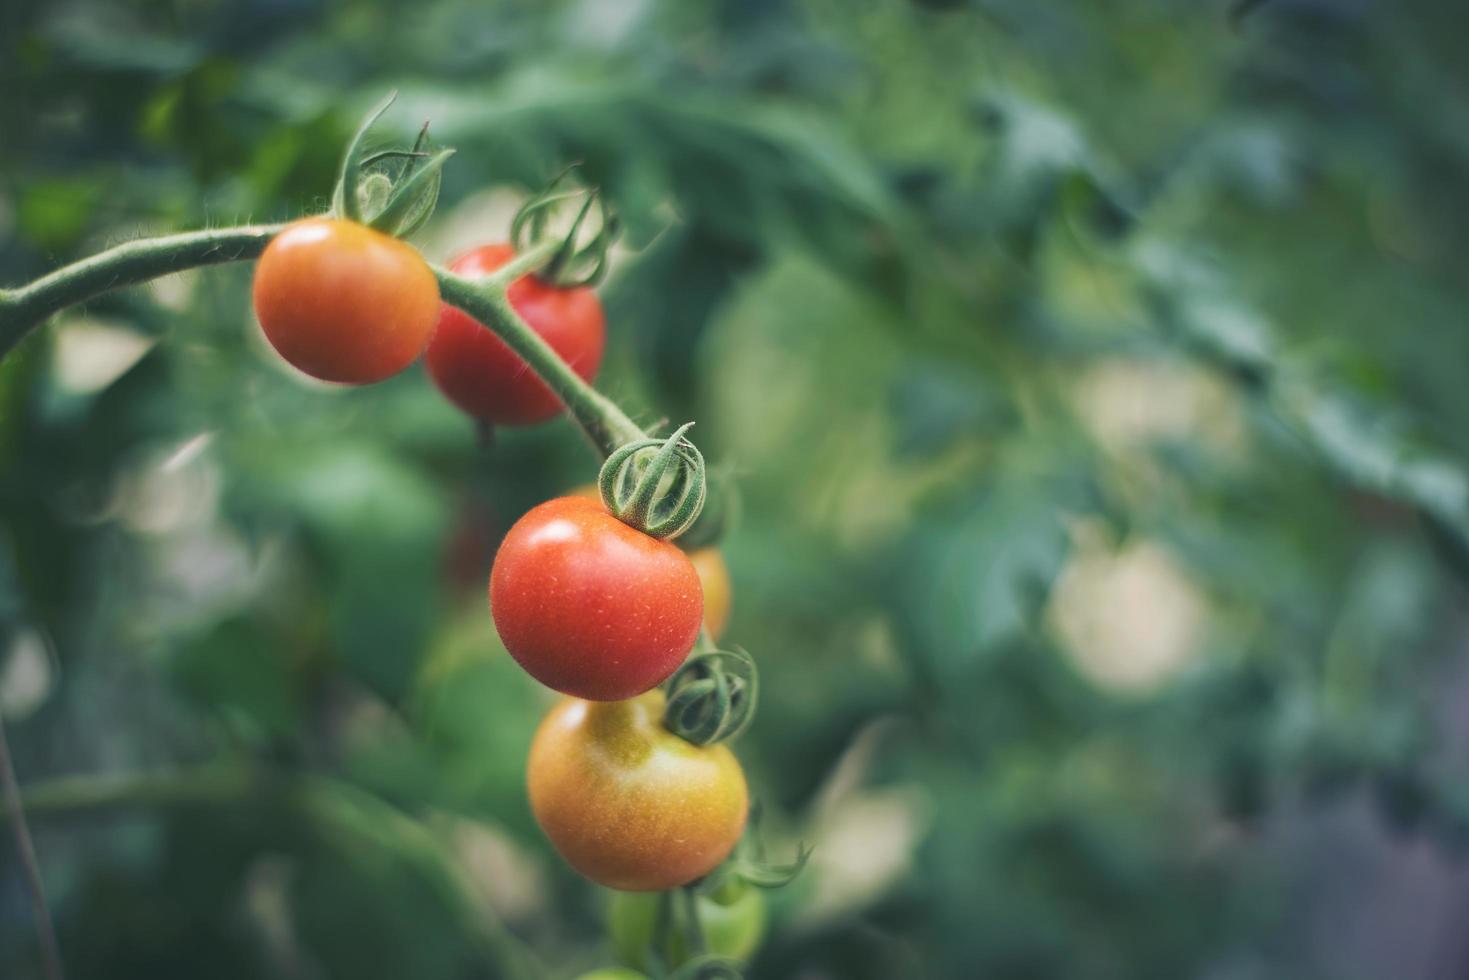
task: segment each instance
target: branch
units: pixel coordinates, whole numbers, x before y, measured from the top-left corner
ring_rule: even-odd
[[[499,275],[489,280],[471,280],[435,266],[443,299],[469,314],[492,331],[526,362],[567,407],[571,415],[604,458],[625,443],[645,438],[645,433],[613,402],[585,382],[514,310],[505,295],[505,286],[525,270],[514,270],[508,275]]]
[[[113,290],[196,267],[258,257],[282,225],[263,225],[210,230],[131,241],[59,269],[21,288],[0,291],[0,360],[15,348],[30,332],[55,313]]]
[[[23,287],[0,291],[0,360],[54,313],[119,288],[136,285],[164,275],[202,266],[256,258],[284,225],[263,225],[201,231],[128,242],[59,269]],[[505,294],[510,282],[545,265],[560,244],[548,241],[527,250],[488,278],[473,281],[435,267],[443,299],[468,313],[491,330],[524,359],[566,405],[571,415],[604,457],[621,444],[645,437],[643,432],[618,406],[582,380],[511,307]]]

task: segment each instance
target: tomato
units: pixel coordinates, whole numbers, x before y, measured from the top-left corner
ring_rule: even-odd
[[[470,416],[501,425],[527,425],[551,419],[562,411],[562,403],[517,354],[467,313],[444,303],[426,357],[429,374],[448,399]],[[592,382],[601,364],[605,343],[605,320],[600,302],[591,288],[558,288],[527,274],[513,282],[506,293],[512,307],[585,381]],[[489,245],[465,254],[451,263],[450,270],[467,277],[483,277],[511,260],[515,253],[510,245]]]
[[[678,547],[635,530],[608,513],[599,502],[577,497],[561,497],[540,504],[515,523],[500,546],[491,571],[489,599],[497,630],[508,651],[538,681],[560,692],[592,700],[608,701],[631,698],[661,683],[682,663],[697,638],[703,610],[702,588],[694,566]]]
[[[700,580],[704,598],[704,610],[703,623],[712,638],[717,640],[726,627],[732,606],[732,584],[727,564],[720,549],[714,546],[691,550],[687,552]],[[588,499],[600,502],[600,490],[595,484],[583,484],[570,491],[569,495]]]
[[[727,745],[696,746],[671,733],[661,724],[666,698],[657,688],[631,700],[616,702],[563,701],[551,710],[534,736],[528,763],[528,793],[536,819],[559,853],[581,874],[607,887],[631,891],[652,891],[676,888],[711,872],[729,855],[743,832],[748,810],[748,792],[742,769]]]
[[[758,947],[764,933],[766,917],[765,900],[758,890],[742,884],[737,897],[726,903],[721,903],[716,896],[699,896],[696,900],[707,952],[741,961],[748,960]],[[609,929],[618,958],[629,966],[643,971],[649,968],[648,953],[656,927],[659,898],[656,894],[639,894],[619,892],[612,897],[609,918]],[[690,958],[684,931],[679,928],[671,928],[663,952],[665,965],[676,968]]]
[[[328,218],[308,218],[289,225],[272,240],[258,260],[253,283],[254,308],[267,340],[282,357],[300,371],[324,381],[362,385],[383,380],[405,369],[422,353],[434,329],[440,304],[437,282],[427,263],[411,246],[359,223]]]
[[[704,597],[704,611],[703,622],[711,637],[717,640],[727,625],[732,603],[732,585],[728,567],[720,549],[712,546],[689,551],[688,555],[700,579]]]

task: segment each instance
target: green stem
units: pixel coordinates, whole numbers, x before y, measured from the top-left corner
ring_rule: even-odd
[[[258,257],[282,225],[264,225],[203,231],[132,241],[61,268],[25,286],[0,292],[0,360],[17,346],[30,332],[58,311],[116,289],[196,267]],[[645,433],[615,404],[582,380],[511,307],[505,294],[510,283],[545,264],[560,245],[553,240],[527,250],[488,278],[472,280],[435,268],[443,299],[475,317],[521,356],[567,406],[570,413],[604,457],[622,443],[643,438]]]
[[[210,230],[130,241],[57,270],[25,286],[0,292],[0,359],[14,349],[29,333],[56,312],[118,288],[134,285],[191,268],[257,257],[283,225],[263,225]]]
[[[496,976],[537,979],[545,974],[529,949],[498,920],[456,858],[447,852],[442,842],[423,822],[355,786],[327,776],[278,772],[246,766],[214,765],[189,770],[114,777],[63,777],[32,785],[23,795],[25,812],[35,819],[54,818],[129,807],[209,805],[236,807],[243,803],[269,801],[282,802],[317,831],[322,841],[335,848],[360,848],[360,852],[393,853],[419,870],[457,913]]]
[[[518,277],[513,274],[490,281],[465,278],[436,267],[442,299],[466,312],[490,329],[527,363],[567,407],[568,411],[603,457],[627,442],[645,438],[645,433],[613,402],[588,385],[514,310],[505,294],[503,282]]]
[[[661,978],[672,965],[667,961],[675,911],[672,891],[663,891],[658,893],[653,933],[648,952],[648,962],[654,966],[653,974]]]
[[[684,915],[685,941],[690,958],[697,958],[706,952],[706,942],[701,920],[697,894],[694,888],[686,886],[678,890],[684,906]]]
[[[559,243],[551,238],[535,244],[514,256],[511,260],[491,273],[476,281],[481,287],[503,291],[508,290],[510,284],[524,276],[542,269],[559,248]]]

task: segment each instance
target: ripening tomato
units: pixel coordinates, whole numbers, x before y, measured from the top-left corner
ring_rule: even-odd
[[[727,625],[732,605],[732,584],[728,567],[721,550],[715,545],[692,550],[687,553],[699,577],[704,597],[704,610],[703,623],[711,638],[717,640],[722,634]],[[588,499],[600,502],[600,490],[595,484],[583,484],[570,491],[569,495]]]
[[[683,662],[697,638],[703,610],[702,588],[694,566],[677,547],[636,530],[609,514],[598,502],[578,497],[561,497],[539,504],[515,523],[500,546],[491,571],[489,599],[497,630],[508,651],[538,681],[560,692],[592,700],[610,701],[633,697],[661,683]]]
[[[496,424],[527,425],[551,419],[562,411],[562,403],[517,354],[468,314],[444,303],[425,360],[435,383],[456,406],[473,417]],[[511,284],[506,294],[512,307],[580,377],[591,383],[602,362],[605,342],[605,323],[602,307],[594,291],[587,287],[559,288],[527,274]],[[484,246],[459,257],[449,266],[453,272],[472,278],[485,276],[512,260],[514,252],[510,244]]]
[[[307,218],[289,225],[270,242],[258,260],[253,283],[253,305],[265,336],[277,352],[298,370],[321,380],[361,385],[383,380],[405,369],[422,353],[434,329],[440,304],[437,282],[427,263],[410,245],[356,222],[327,218]]]
[[[656,688],[636,698],[617,702],[564,701],[552,709],[535,734],[528,761],[528,793],[536,819],[559,853],[581,874],[607,887],[631,891],[655,891],[678,887],[711,872],[729,855],[743,832],[748,810],[748,790],[741,766],[726,745],[698,747],[669,732],[662,723],[666,697]]]
[[[704,596],[704,611],[703,622],[711,637],[717,640],[727,626],[732,604],[732,586],[728,566],[719,548],[711,546],[687,552],[699,576]]]
[[[764,933],[766,917],[765,900],[758,890],[739,881],[735,897],[723,902],[720,895],[701,895],[696,899],[700,923],[708,952],[740,961],[748,960],[758,947]],[[627,965],[640,970],[649,969],[648,953],[655,933],[659,897],[654,894],[617,892],[612,898],[609,916],[609,930],[618,958]],[[666,967],[677,968],[691,957],[684,930],[676,928],[670,930],[662,954]]]

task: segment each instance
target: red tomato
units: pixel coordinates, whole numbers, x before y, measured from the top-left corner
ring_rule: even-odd
[[[497,425],[526,425],[548,420],[563,411],[562,403],[517,354],[467,313],[444,303],[426,357],[430,376],[450,401],[471,416]],[[605,343],[604,314],[595,292],[588,287],[558,288],[528,275],[515,280],[506,292],[512,307],[585,381],[593,381],[601,364]],[[453,272],[471,278],[485,276],[507,263],[514,255],[511,245],[485,245],[456,259],[450,267]]]
[[[732,608],[732,593],[733,587],[727,563],[719,547],[711,545],[686,552],[699,576],[704,598],[704,626],[712,639],[718,640],[727,625]],[[596,484],[583,484],[569,491],[568,495],[601,502],[600,491]]]
[[[632,700],[606,703],[567,700],[553,708],[539,727],[531,747],[527,772],[530,803],[538,822],[559,853],[581,874],[607,887],[634,892],[676,888],[711,872],[729,855],[743,832],[748,811],[748,790],[741,766],[725,744],[699,748],[668,731],[661,723],[666,699],[656,688]]]
[[[510,530],[495,557],[488,594],[497,630],[507,649],[534,678],[557,691],[592,700],[607,701],[631,698],[661,683],[682,663],[697,638],[704,609],[699,576],[687,556],[674,545],[637,531],[609,514],[599,502],[579,497],[561,497],[542,503],[522,517]]]
[[[310,218],[292,223],[272,240],[258,260],[253,283],[253,301],[264,335],[277,352],[298,370],[321,380],[359,385],[380,381],[402,371],[422,353],[433,331],[440,303],[436,278],[419,253],[405,243],[358,223],[328,218]]]

